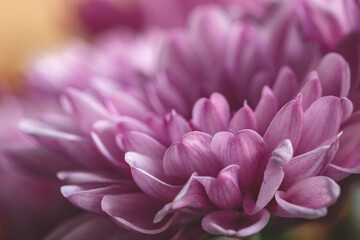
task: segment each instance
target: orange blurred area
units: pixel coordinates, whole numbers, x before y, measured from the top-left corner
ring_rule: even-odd
[[[5,79],[13,85],[16,85],[22,77],[22,72],[27,58],[38,51],[56,47],[68,38],[73,20],[70,1],[58,0],[33,0],[29,1],[19,0],[0,0],[0,79]]]

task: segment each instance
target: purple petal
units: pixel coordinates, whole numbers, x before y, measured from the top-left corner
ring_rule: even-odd
[[[197,211],[202,210],[206,211],[214,208],[214,206],[208,198],[205,191],[203,187],[196,178],[197,174],[195,172],[189,179],[178,194],[173,200],[173,201],[167,204],[159,211],[157,213],[154,219],[154,222],[159,222],[163,220],[165,216],[174,211],[178,209],[186,208],[191,209],[196,209]]]
[[[166,175],[178,177],[181,179],[186,179],[192,175],[192,173],[196,172],[200,175],[209,176],[216,176],[221,168],[220,163],[215,156],[211,150],[210,145],[212,137],[210,135],[200,132],[191,132],[186,134],[179,143],[176,143],[169,147],[164,156],[163,161],[163,165]]]
[[[77,122],[79,127],[85,132],[91,131],[92,125],[97,121],[102,119],[106,120],[110,119],[109,115],[104,107],[98,102],[89,95],[80,91],[75,89],[69,88],[65,92],[61,97],[61,102],[64,108],[69,114],[73,115]]]
[[[150,110],[148,108],[145,104],[138,99],[132,95],[122,90],[121,94],[115,93],[117,94],[112,94],[111,96],[107,96],[107,104],[108,108],[111,108],[113,112],[119,115],[124,115],[132,117],[141,120],[145,120],[148,115]]]
[[[226,130],[230,119],[230,107],[226,99],[221,95],[217,93],[213,93],[209,99],[203,98],[196,102],[193,108],[192,117],[193,117],[191,121],[194,126],[198,129],[204,132],[208,133],[212,135],[219,131]]]
[[[314,71],[310,73],[308,77],[309,79],[299,92],[302,94],[302,104],[304,111],[314,102],[322,96],[322,90],[321,83],[318,76],[317,72]]]
[[[44,178],[49,180],[50,179],[54,180],[55,176],[58,171],[62,170],[71,169],[77,166],[68,162],[64,159],[60,158],[56,155],[49,152],[42,148],[37,147],[23,146],[18,146],[9,148],[11,147],[2,150],[1,154],[7,161],[10,165],[16,169],[33,176]]]
[[[263,135],[268,127],[270,123],[276,114],[278,110],[278,104],[277,100],[275,96],[269,87],[265,86],[262,91],[262,95],[260,100],[258,104],[255,109],[255,115],[257,123],[258,129],[259,134]]]
[[[242,197],[240,189],[238,182],[239,166],[237,165],[231,165],[221,171],[216,178],[210,177],[195,177],[204,187],[208,197],[214,204],[220,208],[225,209],[231,209],[239,206],[241,202]]]
[[[246,129],[251,129],[256,131],[257,129],[257,124],[255,114],[252,110],[247,104],[246,102],[245,102],[243,107],[237,111],[231,119],[228,129],[230,132],[235,133],[241,130]]]
[[[131,237],[130,236],[135,234],[131,232],[126,232],[115,225],[107,218],[100,216],[89,214],[82,214],[64,222],[44,238],[46,240],[67,240],[65,239],[80,240],[88,238],[90,237],[94,239],[120,239],[124,237],[129,240],[139,240],[139,238]]]
[[[265,134],[264,133],[264,138],[265,142],[269,145],[270,150],[274,149],[279,143],[286,139],[290,140],[295,150],[300,139],[303,121],[303,111],[301,103],[301,97],[299,96],[296,100],[292,100],[281,109],[276,115],[272,121]]]
[[[284,177],[284,173],[283,166],[292,158],[293,154],[293,149],[290,140],[286,139],[272,152],[272,155],[265,170],[261,186],[256,202],[252,198],[249,194],[245,196],[244,203],[244,208],[245,212],[251,215],[258,213],[261,210],[269,203],[274,196],[276,192],[279,188],[282,182]]]
[[[263,139],[255,132],[251,130],[243,130],[235,134],[227,132],[222,132],[215,134],[212,140],[211,144],[211,148],[213,152],[218,158],[222,164],[223,167],[226,167],[232,164],[240,165],[239,176],[239,182],[241,190],[246,190],[250,189],[253,185],[254,179],[256,177],[260,163],[259,161],[262,159],[266,145]]]
[[[165,122],[169,137],[171,143],[180,141],[183,136],[187,133],[191,131],[191,129],[188,123],[182,116],[178,114],[174,111],[171,111],[165,118]]]
[[[243,238],[251,237],[261,231],[267,224],[270,218],[270,213],[265,209],[255,215],[251,216],[235,211],[230,210],[226,211],[220,211],[214,212],[204,217],[202,221],[202,225],[203,229],[211,234],[224,235],[228,237]]]
[[[148,135],[140,132],[132,131],[126,133],[122,135],[118,135],[116,139],[117,142],[120,148],[125,152],[131,151],[135,152],[157,159],[162,159],[166,150],[165,146],[160,143],[155,139]]]
[[[97,148],[102,154],[113,166],[122,171],[125,172],[129,170],[128,166],[124,160],[124,152],[120,150],[116,143],[115,136],[116,132],[116,125],[108,121],[102,120],[97,122],[93,125],[93,129],[91,135],[93,141]]]
[[[327,96],[321,98],[316,101],[305,111],[304,116],[303,131],[302,135],[301,140],[297,149],[297,153],[300,154],[315,148],[327,140],[335,136],[339,133],[341,122],[345,119],[351,114],[352,110],[352,103],[347,99],[340,99],[336,97],[332,96]]]
[[[171,218],[167,218],[162,221],[157,223],[153,223],[154,216],[161,208],[163,204],[161,201],[151,198],[145,194],[141,193],[132,193],[134,194],[109,195],[104,197],[102,201],[102,209],[113,219],[115,223],[127,229],[138,232],[146,234],[156,234],[160,233],[164,231],[170,226],[171,222]]]
[[[98,168],[107,169],[108,165],[103,160],[103,159],[95,148],[94,149],[93,143],[84,137],[71,133],[66,132],[61,129],[56,129],[41,122],[30,120],[23,120],[20,124],[20,128],[25,132],[33,136],[36,140],[47,148],[55,152],[66,159],[69,159],[84,166],[88,168]]]
[[[342,56],[336,53],[329,53],[323,57],[317,68],[317,71],[322,84],[322,87],[324,96],[328,95],[332,95],[340,97],[346,97],[349,93],[351,81],[350,76],[350,71],[349,67],[347,63]]]
[[[336,154],[334,159],[329,167],[326,172],[326,175],[332,178],[337,181],[341,180],[347,176],[351,173],[360,173],[360,161],[359,163],[360,155],[359,151],[360,147],[360,140],[357,134],[353,134],[360,131],[360,125],[358,120],[348,125],[343,128],[343,133],[340,138],[340,145],[339,149]]]
[[[103,210],[101,208],[101,204],[102,198],[106,195],[114,195],[128,192],[127,186],[116,185],[112,185],[98,188],[93,188],[83,187],[75,185],[67,185],[62,187],[61,188],[61,192],[65,198],[66,198],[75,206],[85,210],[99,214],[103,214]]]
[[[322,173],[333,159],[339,147],[339,141],[337,138],[334,142],[328,145],[320,147],[312,151],[298,156],[290,160],[289,163],[284,166],[284,170],[285,174],[284,181],[282,186],[286,189],[295,183],[302,180],[306,178],[312,177]]]
[[[331,205],[336,201],[340,194],[340,188],[335,181],[327,177],[321,176],[317,176],[306,179],[294,185],[286,192],[278,191],[275,197],[278,204],[281,208],[287,212],[293,217],[311,219],[313,219],[325,216],[327,213],[327,207]]]
[[[289,100],[293,98],[298,87],[298,83],[296,77],[294,73],[289,67],[285,66],[280,69],[280,70],[272,88],[275,96],[276,96],[279,104],[281,106],[288,102]]]

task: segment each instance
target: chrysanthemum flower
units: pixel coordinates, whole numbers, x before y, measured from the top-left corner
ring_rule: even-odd
[[[86,72],[77,79],[85,85],[64,84],[70,86],[61,95],[60,101],[64,114],[44,114],[36,118],[23,120],[19,127],[44,147],[65,159],[70,166],[66,169],[56,168],[58,178],[65,184],[60,191],[74,205],[86,211],[105,216],[85,215],[66,224],[50,235],[49,239],[76,237],[81,240],[90,229],[99,237],[113,237],[123,234],[129,239],[200,239],[209,234],[217,234],[240,238],[248,237],[257,233],[267,225],[271,215],[289,218],[313,219],[325,216],[328,208],[341,194],[337,181],[360,171],[359,153],[360,139],[354,132],[360,127],[358,112],[353,113],[353,103],[348,98],[350,91],[356,95],[357,82],[351,81],[350,68],[342,56],[336,53],[324,54],[323,39],[318,42],[309,42],[304,35],[301,23],[294,14],[294,9],[286,5],[277,9],[285,15],[269,17],[267,24],[251,20],[235,20],[218,7],[208,7],[194,11],[187,28],[174,31],[155,45],[160,47],[150,54],[150,61],[143,65],[135,44],[118,52],[111,50],[114,42],[107,40],[104,48],[94,48],[97,53],[90,53],[89,62],[75,61],[86,66],[78,69],[70,64],[70,73],[60,80],[67,80],[73,70]],[[33,74],[32,81],[45,81],[58,76],[40,66]],[[28,170],[38,174],[52,168],[45,162]],[[119,230],[110,224],[109,218],[119,226]],[[62,65],[63,59],[55,58],[55,63]],[[97,68],[100,63],[110,68]],[[102,61],[96,62],[97,56],[102,56]],[[99,73],[93,69],[107,70]]]

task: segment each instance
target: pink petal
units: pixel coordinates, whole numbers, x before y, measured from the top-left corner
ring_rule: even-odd
[[[336,201],[340,194],[340,188],[335,181],[327,177],[321,176],[317,176],[306,179],[294,185],[286,192],[278,191],[275,197],[278,204],[281,208],[287,212],[293,217],[311,219],[313,219],[325,216],[327,213],[327,207],[331,205]]]
[[[105,120],[111,119],[103,106],[97,101],[89,95],[76,89],[68,88],[61,97],[61,102],[64,109],[75,118],[77,122],[79,127],[85,132],[89,132],[91,129],[94,122],[104,119]]]
[[[293,184],[306,178],[312,177],[321,174],[327,167],[334,157],[339,147],[339,141],[337,138],[334,142],[328,145],[320,147],[310,152],[305,153],[301,155],[297,156],[289,161],[289,163],[284,166],[285,175],[283,185],[284,188],[288,188]]]
[[[74,185],[67,185],[61,187],[61,192],[65,198],[66,198],[75,206],[85,210],[99,214],[103,214],[103,210],[101,208],[101,204],[102,198],[106,195],[114,195],[129,192],[126,186],[117,185],[113,185],[95,188],[91,188]]]
[[[278,102],[280,106],[282,106],[295,96],[295,94],[298,87],[298,83],[296,77],[294,73],[289,67],[285,66],[280,69],[277,77],[272,88],[275,96],[277,97]]]
[[[320,98],[316,101],[305,111],[304,116],[303,132],[302,135],[301,140],[297,149],[297,153],[300,154],[308,151],[317,147],[324,142],[329,139],[335,136],[339,133],[341,124],[344,118],[345,119],[351,114],[352,110],[352,103],[347,99],[340,99],[336,97],[332,96],[328,96]]]
[[[153,158],[161,160],[166,150],[165,146],[160,143],[155,139],[148,135],[140,132],[135,131],[131,131],[126,133],[122,135],[118,135],[116,138],[116,141],[119,147],[125,152],[131,151],[139,153],[150,157]]]
[[[295,150],[300,139],[303,121],[303,111],[301,103],[301,95],[296,100],[292,100],[283,107],[279,111],[274,118],[271,123],[264,135],[264,140],[269,146],[270,150],[274,149],[279,143],[286,139],[290,140]]]
[[[129,240],[139,240],[139,236],[134,236],[130,237],[131,235],[135,235],[134,233],[120,229],[115,225],[107,218],[93,214],[84,214],[74,217],[61,224],[43,239],[48,240],[64,240],[68,239],[77,240],[81,240],[87,238],[90,236],[94,239],[116,239],[124,237]]]
[[[204,187],[207,195],[212,202],[217,206],[223,209],[231,209],[236,207],[240,205],[242,197],[238,181],[239,169],[241,168],[237,165],[231,165],[221,171],[216,178],[210,177],[195,177]]]
[[[93,125],[93,129],[91,135],[93,141],[97,148],[104,157],[116,168],[123,172],[128,172],[129,168],[124,159],[124,152],[120,150],[116,143],[115,136],[117,131],[117,127],[114,123],[103,120],[97,122]]]
[[[302,104],[304,111],[314,102],[322,96],[322,90],[321,83],[318,76],[317,72],[314,71],[310,73],[308,77],[309,79],[305,84],[300,91],[302,95]]]
[[[215,156],[211,150],[210,145],[212,137],[211,136],[201,132],[191,132],[186,134],[179,143],[176,143],[169,147],[164,156],[163,161],[163,166],[166,174],[170,176],[174,176],[182,179],[190,177],[192,173],[196,172],[200,175],[209,176],[216,176],[221,168],[220,163]]]
[[[183,136],[187,133],[191,131],[191,129],[188,123],[182,116],[178,114],[174,111],[171,111],[165,118],[165,124],[169,137],[171,143],[180,141]]]
[[[326,95],[332,95],[342,97],[346,97],[349,93],[351,81],[350,76],[350,70],[347,62],[343,58],[342,56],[336,53],[329,53],[323,57],[317,68],[317,71],[322,84],[323,93],[326,97]]]
[[[235,133],[241,130],[246,129],[251,129],[256,131],[257,129],[257,124],[255,115],[251,108],[248,106],[246,102],[245,102],[243,107],[237,111],[231,119],[228,129],[230,132]]]
[[[103,211],[107,213],[114,221],[117,224],[127,229],[141,233],[148,234],[157,234],[165,231],[170,226],[171,222],[171,218],[167,218],[162,221],[158,223],[153,223],[154,216],[158,210],[162,207],[163,203],[150,197],[145,194],[141,193],[134,193],[132,194],[109,195],[104,197],[101,204]]]
[[[165,216],[172,212],[176,210],[185,208],[188,209],[194,209],[197,211],[206,211],[210,210],[214,208],[214,206],[208,198],[205,191],[203,187],[196,178],[197,174],[195,172],[188,180],[176,197],[173,200],[173,201],[167,204],[159,211],[157,213],[154,219],[154,222],[159,222],[163,220]]]
[[[211,148],[213,152],[218,158],[222,164],[223,167],[226,167],[232,164],[240,165],[239,176],[239,182],[241,190],[245,191],[250,189],[253,185],[260,165],[260,161],[265,153],[266,144],[265,143],[261,136],[260,136],[255,132],[251,130],[243,130],[235,134],[224,132],[217,133],[213,138],[211,144]]]
[[[211,234],[224,235],[228,237],[243,238],[251,237],[261,231],[267,224],[270,218],[270,213],[265,209],[255,215],[251,216],[235,211],[230,210],[226,211],[220,211],[214,212],[204,217],[202,221],[202,225],[203,229]]]
[[[255,109],[255,115],[257,123],[258,129],[258,133],[262,135],[264,134],[270,123],[276,114],[278,110],[278,104],[277,100],[275,96],[269,87],[265,86],[262,91],[262,95],[260,100],[258,104]]]
[[[271,200],[280,186],[282,182],[284,177],[284,173],[283,166],[292,158],[293,154],[293,149],[290,141],[286,138],[272,153],[272,155],[265,170],[262,183],[260,189],[256,202],[255,203],[250,194],[246,195],[244,201],[244,208],[245,212],[251,215],[255,214],[262,210]]]
[[[204,132],[208,133],[212,135],[219,131],[226,130],[230,119],[230,107],[226,99],[221,95],[217,93],[213,93],[209,99],[203,98],[197,101],[193,107],[192,118],[191,122],[196,128]]]

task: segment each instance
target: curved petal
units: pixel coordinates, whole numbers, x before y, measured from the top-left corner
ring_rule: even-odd
[[[193,209],[200,212],[209,210],[214,209],[214,206],[208,198],[205,191],[203,187],[196,178],[197,174],[195,172],[189,179],[178,194],[173,200],[173,201],[167,204],[159,211],[157,213],[154,219],[154,222],[159,222],[163,220],[165,216],[172,212],[176,210],[185,208],[189,209]]]
[[[282,106],[295,96],[295,94],[298,87],[298,82],[296,77],[293,71],[287,66],[285,66],[280,69],[277,77],[272,88],[280,106]]]
[[[251,237],[261,231],[267,224],[270,218],[270,213],[264,209],[256,215],[249,216],[243,213],[238,212],[230,210],[226,211],[220,211],[214,212],[204,217],[202,221],[202,226],[204,230],[212,234],[220,235],[224,235],[228,237],[243,238]]]
[[[339,147],[339,139],[337,138],[334,142],[328,145],[320,147],[310,152],[297,156],[289,161],[284,167],[285,176],[283,182],[282,187],[286,189],[295,183],[302,180],[306,178],[312,177],[322,173],[328,166],[333,159]]]
[[[92,126],[96,121],[104,119],[105,120],[109,120],[111,119],[105,108],[102,105],[89,95],[85,93],[78,90],[72,88],[68,88],[62,95],[60,100],[63,107],[66,111],[74,117],[77,122],[79,127],[86,133],[91,131]]]
[[[296,149],[301,136],[303,121],[303,111],[301,101],[301,94],[296,100],[292,100],[283,107],[279,111],[271,122],[267,130],[264,135],[264,139],[268,146],[271,151],[279,144],[286,139],[290,140],[294,149]]]
[[[160,143],[155,139],[148,135],[140,132],[135,131],[131,131],[126,133],[122,135],[119,135],[116,137],[116,141],[120,148],[125,152],[131,151],[134,152],[148,156],[148,157],[157,159],[161,160],[166,150],[165,146]]]
[[[221,171],[216,178],[210,177],[196,177],[197,180],[204,186],[206,193],[208,197],[214,204],[220,208],[225,209],[231,209],[237,207],[241,204],[242,196],[238,182],[238,178],[240,166],[236,165],[230,165]]]
[[[211,176],[216,176],[221,168],[220,163],[216,157],[211,150],[210,145],[212,137],[210,135],[200,132],[191,132],[186,134],[179,143],[176,143],[169,147],[164,156],[163,161],[163,165],[165,173],[170,176],[174,176],[182,179],[190,177],[192,173],[196,172],[200,175]]]
[[[262,91],[261,98],[254,111],[257,123],[258,129],[259,134],[263,135],[271,122],[278,111],[278,103],[276,98],[272,91],[269,87],[265,86]]]
[[[213,153],[215,154],[222,164],[223,167],[226,167],[232,164],[240,165],[239,175],[238,176],[239,180],[240,188],[245,191],[250,189],[254,184],[254,178],[256,178],[259,166],[259,165],[263,164],[260,161],[265,154],[266,144],[260,135],[255,132],[251,130],[242,130],[235,134],[227,132],[222,132],[215,134],[211,142],[211,148]]]
[[[222,95],[217,93],[213,93],[209,99],[203,98],[199,99],[195,104],[193,108],[192,114],[192,118],[191,123],[198,129],[202,131],[212,135],[219,131],[226,130],[230,119],[230,107],[226,99]]]
[[[274,196],[276,192],[279,188],[282,182],[284,177],[284,173],[283,166],[292,158],[293,154],[293,149],[290,140],[286,139],[272,152],[272,155],[265,170],[262,183],[260,189],[256,202],[255,203],[250,194],[245,195],[243,205],[245,212],[251,215],[255,214],[262,210],[271,200]]]
[[[115,223],[127,229],[141,233],[148,234],[157,234],[165,231],[170,225],[172,221],[171,217],[164,219],[160,222],[156,223],[152,223],[155,215],[163,205],[161,201],[151,198],[145,194],[141,193],[134,193],[132,194],[108,195],[103,198],[101,203],[102,209],[105,212],[113,219]]]
[[[325,216],[327,213],[327,207],[331,205],[336,201],[340,194],[340,188],[336,182],[331,179],[327,177],[321,176],[317,176],[306,179],[294,185],[286,192],[281,191],[277,192],[275,198],[280,208],[281,208],[287,212],[293,217],[311,219],[313,219]]]
[[[248,106],[246,102],[245,102],[243,107],[238,110],[231,119],[228,129],[230,132],[235,133],[241,130],[246,129],[251,129],[256,131],[257,129],[257,124],[255,115],[251,108]]]
[[[329,53],[323,57],[317,68],[317,71],[322,84],[323,92],[324,96],[331,95],[342,97],[346,97],[349,92],[351,83],[349,66],[342,56],[336,53]]]
[[[65,198],[66,198],[75,206],[85,210],[99,214],[104,214],[101,205],[102,198],[106,195],[114,195],[128,192],[127,186],[113,185],[98,188],[97,189],[95,185],[94,188],[77,186],[78,185],[67,185],[61,187],[61,192]]]
[[[314,71],[309,73],[308,79],[309,79],[301,89],[300,92],[302,95],[302,104],[304,111],[314,102],[322,96],[322,89],[320,80],[318,75],[316,71]]]
[[[128,166],[124,160],[124,152],[120,150],[116,143],[115,137],[116,133],[116,125],[108,121],[100,120],[95,123],[92,130],[91,135],[93,141],[97,148],[108,161],[115,167],[120,170],[125,172],[129,170]]]
[[[299,154],[306,152],[317,147],[321,144],[330,139],[334,137],[338,134],[340,130],[340,126],[344,119],[351,115],[352,109],[352,104],[349,100],[345,98],[341,99],[333,96],[328,96],[320,98],[316,101],[305,111],[304,116],[304,120],[302,137],[296,152]]]

